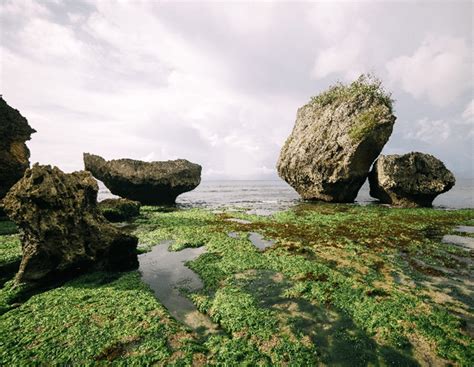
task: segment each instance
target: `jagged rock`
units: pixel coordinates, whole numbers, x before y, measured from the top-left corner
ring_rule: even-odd
[[[277,165],[279,175],[297,191],[303,199],[333,202],[353,202],[360,188],[366,179],[371,165],[381,151],[391,134],[396,117],[392,114],[392,101],[389,94],[385,92],[378,81],[370,77],[362,76],[348,86],[340,84],[332,87],[327,91],[315,97],[307,104],[298,109],[296,122],[291,134],[282,148]]]
[[[36,131],[29,126],[27,119],[21,115],[19,111],[9,106],[4,99],[0,96],[0,201],[14,184],[22,177],[25,171],[29,166],[29,161],[30,153],[24,141],[31,139],[31,134]]]
[[[137,160],[127,159],[122,159],[107,161],[100,156],[84,153],[84,159],[85,169],[91,172],[97,179],[102,181],[105,185],[112,193],[121,197],[137,201],[145,205],[151,205],[170,204],[174,203],[177,196],[185,192],[190,191],[197,187],[200,182],[201,166],[182,159],[172,161],[154,162],[145,162]]]
[[[139,202],[121,198],[116,199],[106,199],[98,203],[100,209],[102,213],[106,219],[112,222],[120,222],[129,220],[139,215],[140,213],[140,208],[141,204]]]
[[[369,175],[370,193],[371,196],[378,199],[382,202],[396,206],[411,207],[423,206],[430,207],[433,201],[438,195],[451,189],[455,183],[455,179],[453,175],[440,160],[431,155],[417,152],[413,152],[403,155],[383,155],[379,157]]]
[[[22,251],[23,255],[20,267],[15,279],[16,283],[33,283],[82,271],[87,269],[120,271],[130,269],[138,266],[136,250],[138,239],[133,236],[123,233],[107,221],[100,212],[97,206],[98,185],[89,172],[82,171],[66,174],[56,167],[35,165],[27,170],[22,179],[15,184],[4,199],[4,208],[8,215],[22,229]]]

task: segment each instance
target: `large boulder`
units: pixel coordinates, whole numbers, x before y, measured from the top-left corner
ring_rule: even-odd
[[[35,165],[27,170],[22,179],[15,184],[4,199],[4,206],[8,215],[22,229],[22,251],[23,255],[20,267],[15,279],[16,283],[33,283],[80,272],[87,269],[121,271],[138,267],[136,250],[138,239],[122,232],[107,221],[100,212],[97,206],[98,185],[89,172],[82,171],[66,174],[56,167]]]
[[[455,185],[455,176],[445,167],[444,163],[431,155],[417,152],[413,152],[403,155],[383,155],[379,157],[369,175],[370,195],[384,203],[390,204],[394,206],[413,207],[423,206],[430,207],[436,196],[449,190]]]
[[[363,76],[349,85],[338,84],[327,91],[313,98],[310,102],[298,109],[296,122],[292,132],[282,148],[277,165],[278,174],[297,191],[303,199],[333,202],[353,202],[367,177],[370,167],[390,137],[396,117],[393,115],[391,98],[383,89],[379,81],[370,77]]]
[[[121,197],[137,201],[146,205],[174,204],[177,196],[187,191],[191,191],[199,185],[201,178],[201,166],[182,159],[172,161],[152,162],[145,162],[137,160],[127,159],[122,159],[107,161],[100,156],[84,153],[84,159],[85,169],[91,172],[97,179],[102,181],[105,185],[112,193]]]
[[[19,111],[9,106],[5,100],[0,95],[0,201],[14,184],[22,177],[25,171],[29,166],[29,161],[30,153],[24,141],[31,139],[31,134],[36,131],[29,126],[27,119],[21,115]]]
[[[106,199],[98,203],[99,208],[106,219],[112,222],[121,222],[129,220],[139,215],[140,211],[141,203],[127,199],[121,198],[115,199]]]

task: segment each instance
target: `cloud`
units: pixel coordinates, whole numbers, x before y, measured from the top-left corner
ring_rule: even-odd
[[[415,139],[423,142],[432,143],[443,143],[450,137],[451,133],[451,125],[449,122],[441,120],[430,120],[427,118],[423,118],[416,121],[405,133],[405,137],[409,139]]]
[[[462,114],[463,119],[467,122],[470,123],[474,123],[474,99],[469,102]]]
[[[419,100],[426,96],[434,105],[445,106],[451,103],[468,89],[472,87],[472,49],[469,48],[465,39],[461,38],[445,36],[431,36],[426,38],[411,56],[399,56],[389,61],[386,66],[392,83],[401,85],[404,90]]]
[[[367,41],[370,30],[366,23],[358,22],[355,28],[354,32],[349,33],[333,46],[321,50],[316,59],[311,75],[317,79],[323,78],[336,73],[342,74],[345,80],[355,80],[360,74],[365,72],[367,68],[367,62],[370,57],[370,53],[368,52]]]
[[[448,152],[447,159],[456,159],[455,149],[466,155],[468,140],[457,141],[458,132],[468,135],[468,120],[472,118],[471,96],[464,92],[473,86],[464,86],[463,92],[456,97],[457,104],[440,109],[438,105],[426,107],[436,86],[437,93],[454,94],[459,86],[451,86],[451,74],[465,69],[466,51],[471,52],[471,20],[465,4],[422,6],[405,3],[369,3],[343,2],[303,3],[299,2],[251,3],[214,3],[127,1],[7,1],[0,2],[0,18],[2,29],[0,84],[4,98],[24,115],[38,132],[29,143],[33,161],[55,164],[68,171],[82,168],[82,152],[87,151],[103,155],[108,159],[125,157],[161,160],[185,158],[203,165],[203,178],[276,178],[275,165],[281,147],[293,127],[297,108],[337,79],[350,80],[360,72],[375,71],[383,80],[391,80],[399,119],[386,150],[405,150],[418,147],[430,150],[435,143]],[[420,60],[429,66],[413,71],[410,63],[424,43],[430,51]],[[406,93],[405,80],[413,90],[410,77],[420,81],[415,98]],[[431,63],[437,54],[444,55],[435,65],[452,65],[442,74]],[[438,34],[434,41],[425,41],[426,34]],[[448,86],[439,86],[438,76],[444,78]],[[393,61],[394,68],[391,73],[386,65]],[[405,19],[405,27],[400,27],[399,19]],[[471,80],[464,76],[464,85]]]
[[[321,79],[333,74],[342,75],[345,80],[353,80],[363,73],[373,68],[373,62],[382,51],[381,45],[377,45],[380,41],[379,36],[374,37],[370,25],[370,20],[365,15],[367,4],[321,2],[315,4],[307,16],[309,22],[317,33],[324,47],[319,48],[311,72],[311,76],[316,79]]]

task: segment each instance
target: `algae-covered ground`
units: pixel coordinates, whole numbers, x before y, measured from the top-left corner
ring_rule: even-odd
[[[114,363],[118,365],[136,365],[311,366],[318,365],[359,366],[474,365],[474,345],[473,341],[472,254],[460,247],[440,242],[442,235],[452,232],[457,225],[474,225],[474,210],[392,209],[380,206],[334,205],[299,205],[291,210],[264,217],[233,211],[217,213],[194,209],[163,212],[160,208],[144,207],[130,229],[140,238],[140,251],[144,252],[165,240],[172,240],[172,249],[176,251],[188,247],[206,246],[206,252],[188,264],[203,280],[204,288],[188,295],[200,312],[206,314],[218,327],[217,331],[195,330],[173,319],[141,279],[138,271],[123,273],[91,273],[46,289],[33,292],[11,287],[11,280],[21,255],[18,235],[10,222],[0,222],[0,265],[3,288],[0,293],[0,365],[88,365]],[[248,238],[253,231],[274,242],[272,246],[260,252]],[[230,218],[245,219],[239,223]]]

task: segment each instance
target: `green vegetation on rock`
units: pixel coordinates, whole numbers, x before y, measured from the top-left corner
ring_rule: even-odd
[[[174,250],[205,245],[207,252],[188,264],[203,280],[204,288],[188,295],[199,311],[207,314],[223,331],[206,337],[174,321],[142,282],[137,271],[118,274],[92,273],[19,302],[7,281],[0,294],[11,307],[0,318],[0,365],[60,363],[98,364],[112,361],[119,365],[184,365],[313,366],[319,363],[342,366],[443,364],[472,365],[474,345],[465,325],[472,310],[469,302],[469,293],[463,282],[472,272],[472,262],[467,251],[453,245],[441,243],[442,234],[451,232],[456,225],[467,223],[474,218],[474,210],[391,209],[379,206],[333,205],[302,205],[266,218],[232,211],[219,214],[197,209],[166,212],[145,206],[135,224],[142,252],[164,240],[174,240]],[[264,251],[258,251],[249,239],[249,232],[258,232],[276,243]],[[15,236],[3,237],[3,241],[11,247]],[[230,222],[231,218],[247,219],[250,223]]]
[[[0,217],[0,236],[5,235],[14,234],[18,232],[18,229],[14,222],[7,220],[8,219],[3,220]]]
[[[392,113],[393,105],[393,100],[390,93],[384,89],[380,80],[369,74],[362,74],[357,80],[347,85],[340,82],[330,87],[325,91],[318,95],[311,98],[311,103],[320,105],[322,107],[331,104],[337,105],[345,101],[363,99],[368,99],[373,103],[379,103],[386,106]]]
[[[358,115],[357,116],[354,124],[349,132],[349,136],[354,140],[361,140],[373,131],[381,117],[385,114],[385,107],[381,105],[376,105]]]

